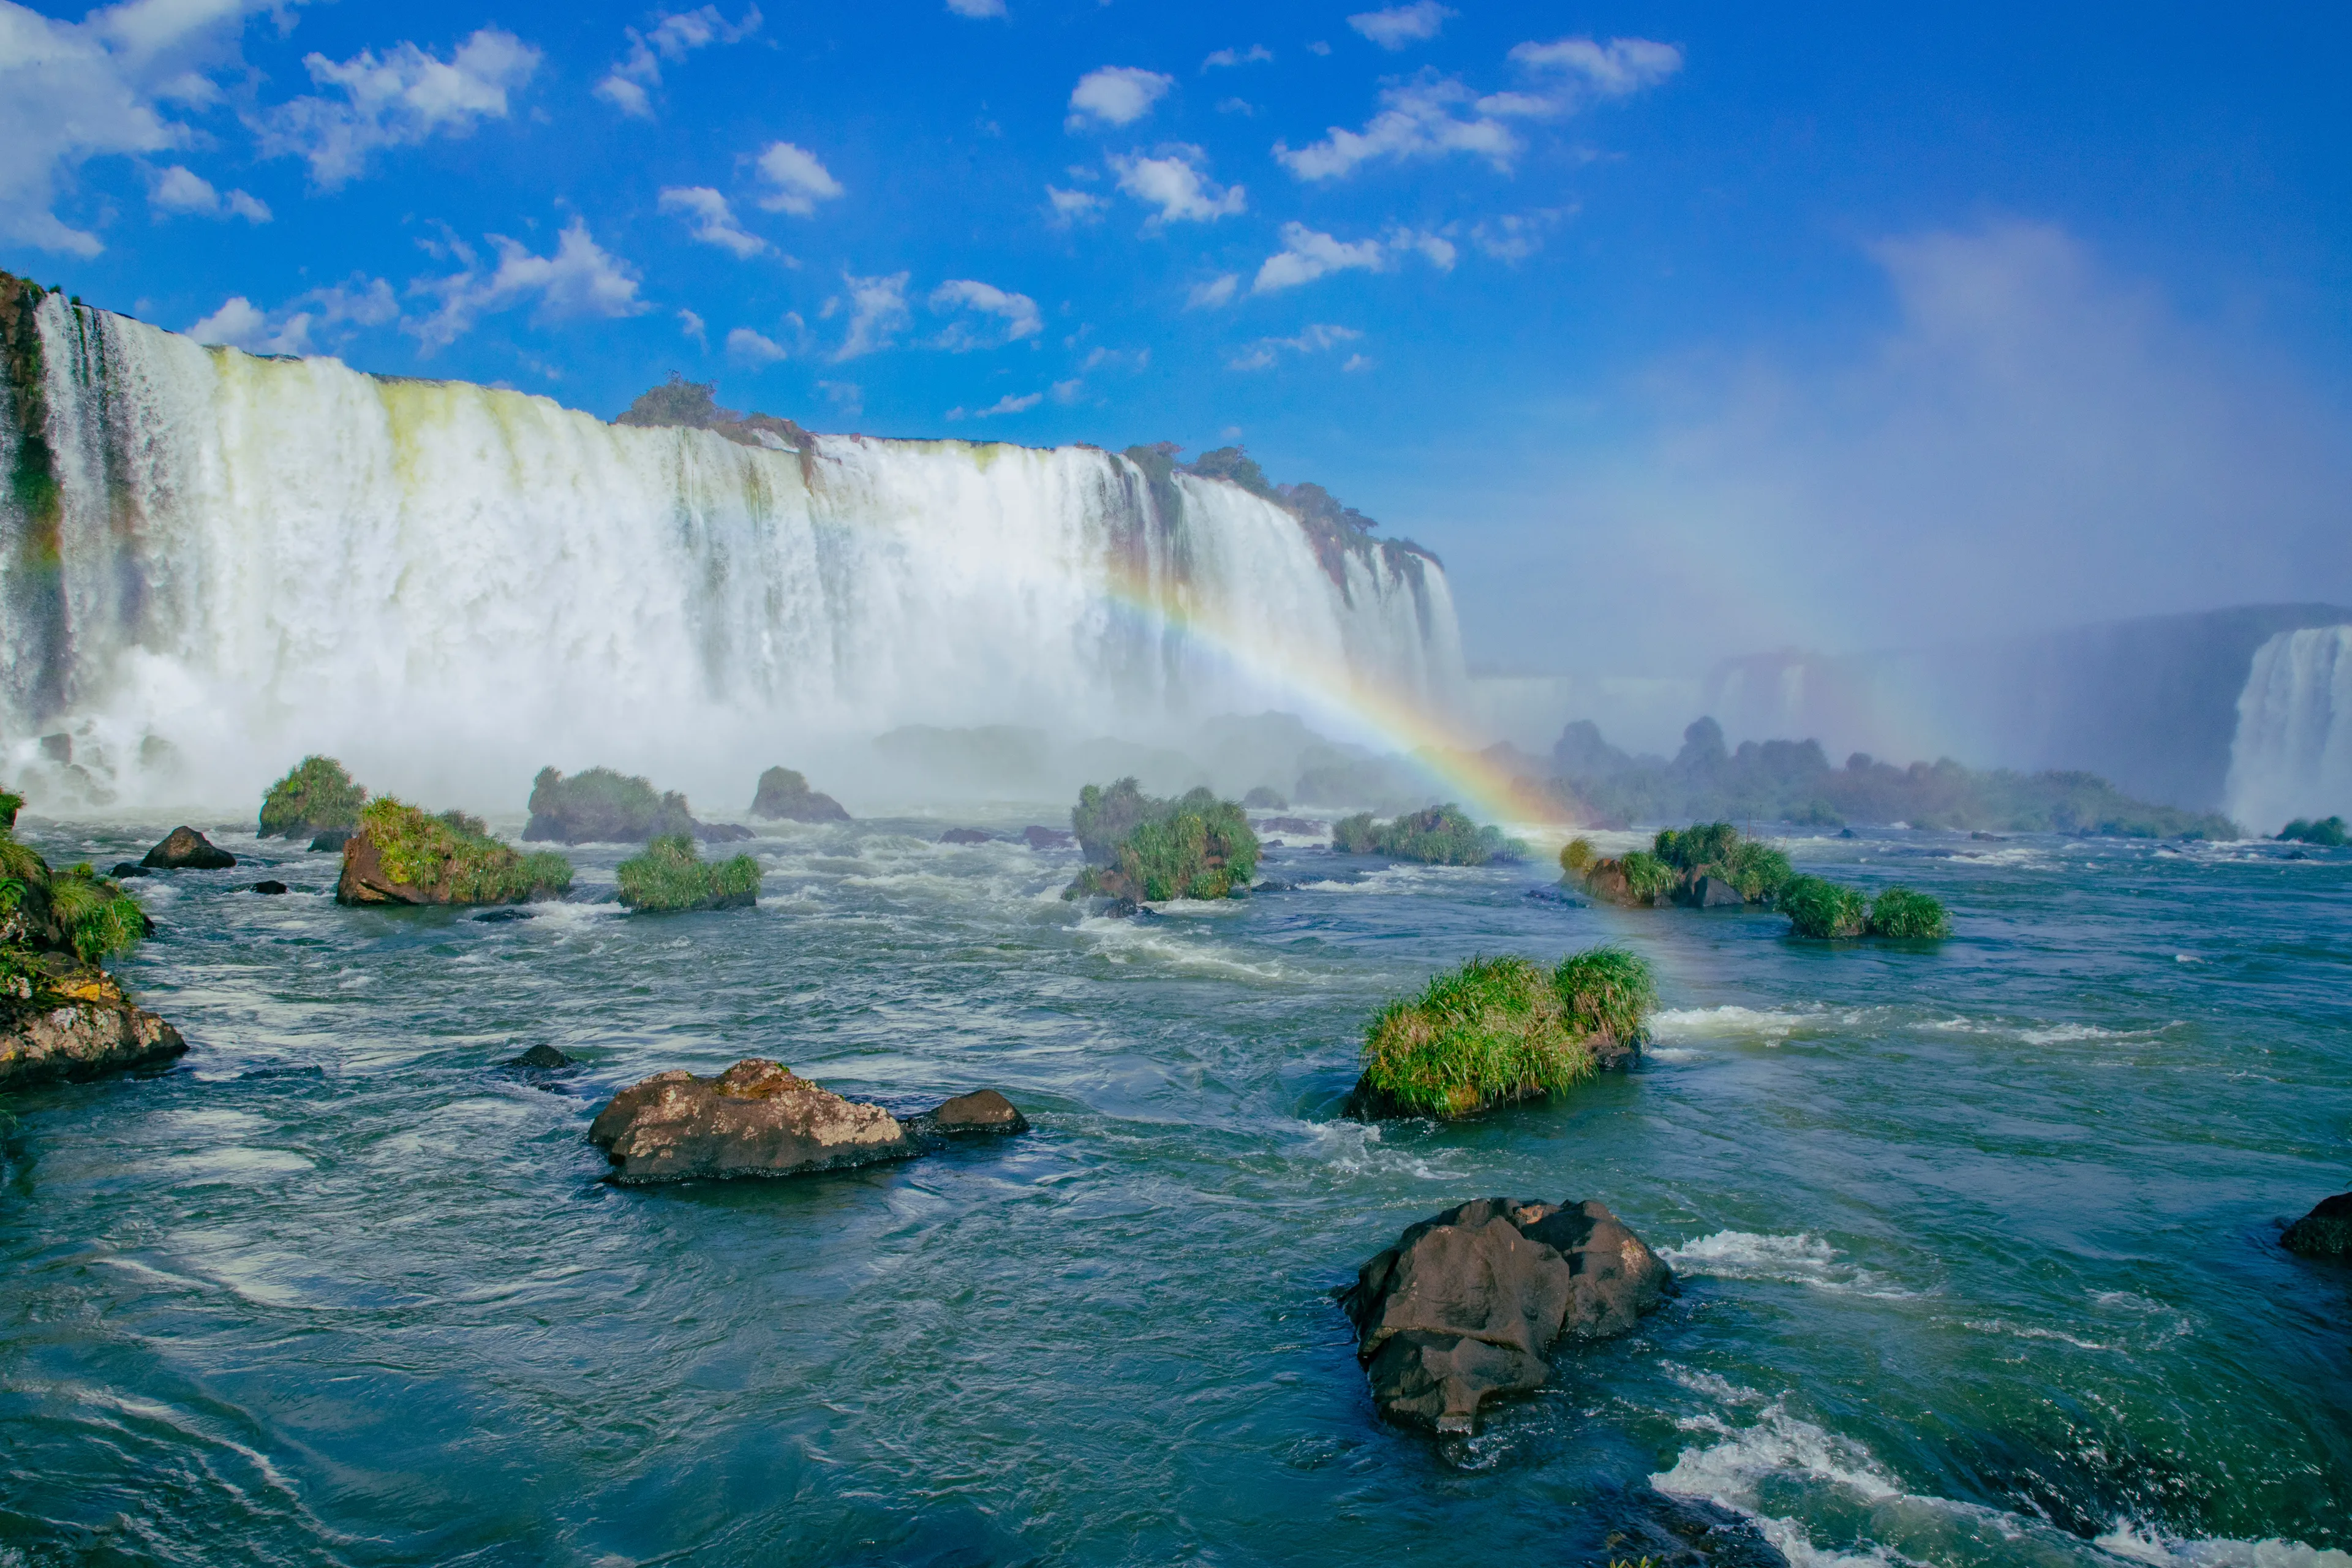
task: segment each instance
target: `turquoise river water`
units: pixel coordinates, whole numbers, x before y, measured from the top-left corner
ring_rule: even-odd
[[[572,899],[515,921],[337,908],[331,859],[221,833],[246,865],[139,883],[161,930],[122,971],[193,1046],[173,1071],[10,1096],[0,1220],[0,1563],[352,1564],[1606,1563],[1608,1521],[1644,1485],[1738,1509],[1797,1563],[2352,1565],[2352,1270],[2284,1254],[2278,1226],[2352,1180],[2352,854],[1893,832],[1791,842],[1801,863],[1867,884],[1908,880],[1951,904],[1957,934],[1925,950],[1797,943],[1770,914],[1591,909],[1552,889],[1549,867],[1426,869],[1286,847],[1266,868],[1303,888],[1130,922],[1086,918],[1058,899],[1073,853],[936,843],[948,820],[879,820],[760,839],[767,889],[756,910],[632,918],[609,900],[618,847],[587,847]],[[1467,1197],[1604,1199],[1677,1267],[1685,1292],[1631,1339],[1560,1354],[1554,1384],[1453,1446],[1377,1422],[1331,1290],[1406,1224]],[[1656,961],[1666,1006],[1638,1070],[1468,1125],[1362,1127],[1338,1118],[1367,1014],[1440,965],[1501,950],[1544,957],[1612,940]],[[993,1084],[1036,1122],[1012,1143],[799,1181],[615,1190],[583,1134],[611,1091],[665,1068],[713,1070],[751,1054],[900,1109]],[[167,825],[26,826],[51,860],[133,857]],[[495,1065],[541,1041],[582,1058],[572,1078],[534,1084]]]

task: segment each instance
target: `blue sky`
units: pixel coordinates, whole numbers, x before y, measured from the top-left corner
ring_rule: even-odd
[[[608,416],[671,368],[820,429],[1051,442],[1244,441],[1277,479],[1313,479],[1447,559],[1475,658],[1522,668],[1670,669],[1782,642],[1840,649],[2263,598],[2352,598],[2352,251],[2345,13],[2322,9],[1997,8],[1402,5],[1379,8],[985,0],[664,9],[149,0],[98,10],[0,7],[1,265],[164,325],[259,349],[335,353],[362,369],[509,383]]]

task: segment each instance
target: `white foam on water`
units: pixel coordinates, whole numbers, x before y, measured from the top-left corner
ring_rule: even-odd
[[[1403,1175],[1422,1180],[1452,1182],[1461,1175],[1444,1163],[1443,1156],[1454,1151],[1440,1150],[1436,1161],[1421,1152],[1387,1144],[1380,1126],[1346,1120],[1323,1122],[1297,1122],[1305,1157],[1346,1175]]]
[[[2058,1342],[2086,1351],[2115,1352],[2126,1350],[2125,1345],[2088,1340],[2058,1330],[2012,1324],[2001,1320],[1963,1320],[1963,1326],[1976,1331],[2023,1340]]]
[[[1376,867],[1359,879],[1349,880],[1327,879],[1296,883],[1299,889],[1382,896],[1412,895],[1430,891],[1434,884],[1460,879],[1475,868],[1428,867],[1406,863],[1391,863]]]
[[[2181,1568],[2352,1568],[2352,1553],[2332,1548],[2319,1548],[2277,1538],[2252,1541],[2220,1538],[2172,1538],[2144,1531],[2121,1519],[2094,1543],[2100,1549],[2127,1561]]]
[[[1859,1023],[1864,1016],[1858,1010],[1837,1015],[1819,1005],[1786,1009],[1758,1009],[1734,1005],[1700,1008],[1665,1009],[1653,1016],[1651,1028],[1653,1038],[1664,1042],[1727,1039],[1759,1039],[1768,1045],[1777,1045],[1799,1029],[1829,1022]]]
[[[1291,971],[1277,961],[1251,962],[1205,939],[1165,933],[1131,920],[1090,915],[1080,920],[1072,929],[1075,933],[1096,943],[1102,955],[1114,963],[1144,963],[1244,976],[1260,981],[1279,981],[1291,976]]]
[[[1680,1273],[1741,1280],[1768,1280],[1802,1285],[1828,1292],[1892,1300],[1909,1299],[1919,1295],[1857,1265],[1841,1260],[1844,1254],[1824,1239],[1806,1234],[1779,1236],[1724,1230],[1678,1247],[1660,1247],[1657,1253]]]
[[[2175,1026],[2169,1024],[2150,1028],[2118,1030],[2090,1025],[2069,1023],[2020,1030],[2017,1037],[2028,1044],[2039,1046],[2083,1042],[2150,1038]]]

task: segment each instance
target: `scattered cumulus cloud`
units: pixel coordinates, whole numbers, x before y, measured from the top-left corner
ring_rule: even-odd
[[[946,0],[947,9],[953,14],[971,19],[983,19],[1004,16],[1008,13],[1004,0]]]
[[[1238,97],[1233,97],[1219,101],[1215,107],[1220,113],[1237,113],[1246,117],[1255,114],[1255,108],[1246,100]]]
[[[1188,292],[1187,308],[1198,309],[1221,307],[1230,302],[1234,297],[1239,282],[1238,274],[1226,273],[1210,280],[1194,286]]]
[[[1457,247],[1447,238],[1436,233],[1401,228],[1391,231],[1386,243],[1392,253],[1417,253],[1441,271],[1451,271],[1458,258]]]
[[[778,141],[763,151],[756,161],[760,175],[772,188],[758,203],[762,208],[806,216],[813,215],[817,202],[840,198],[845,190],[813,153],[791,142]]]
[[[1062,189],[1049,184],[1046,188],[1052,214],[1056,221],[1066,224],[1093,221],[1108,205],[1103,197],[1089,192]]]
[[[725,341],[725,348],[730,360],[756,370],[788,358],[786,348],[751,328],[738,327],[729,332]]]
[[[1007,343],[1037,334],[1042,329],[1042,316],[1034,300],[1023,294],[1011,293],[979,280],[961,279],[945,282],[929,295],[928,303],[934,312],[966,311],[997,317],[1003,321],[1001,335],[976,332],[968,321],[955,321],[940,335],[937,345],[956,352]]]
[[[680,63],[694,50],[714,44],[734,44],[758,31],[763,20],[756,5],[748,6],[742,21],[730,26],[714,5],[707,5],[694,11],[663,15],[654,27],[643,33],[633,27],[625,29],[630,48],[593,91],[628,116],[653,118],[650,90],[660,86],[660,62]]]
[[[741,229],[725,196],[710,187],[669,187],[659,191],[658,210],[686,216],[693,239],[728,250],[740,258],[748,258],[769,248],[766,241]]]
[[[851,320],[843,343],[834,356],[836,362],[844,362],[888,346],[895,333],[905,327],[911,319],[905,295],[910,274],[903,271],[893,275],[862,278],[845,272],[844,276],[848,293],[846,307]],[[838,300],[828,303],[828,315],[845,307]]]
[[[1294,221],[1285,225],[1280,232],[1285,248],[1267,258],[1261,266],[1251,289],[1254,294],[1265,294],[1309,282],[1336,271],[1359,268],[1379,270],[1387,259],[1380,241],[1343,242]]]
[[[1436,37],[1445,20],[1459,14],[1433,0],[1417,0],[1413,3],[1350,16],[1346,19],[1349,27],[1384,50],[1395,51]]]
[[[470,247],[456,250],[465,266],[461,272],[442,278],[420,279],[410,286],[409,293],[439,301],[430,313],[403,323],[428,352],[457,341],[481,317],[532,302],[534,324],[585,318],[615,319],[637,315],[650,308],[637,297],[637,280],[628,267],[595,243],[584,219],[575,216],[562,233],[554,254],[541,258],[504,235],[488,237],[499,261],[486,274]]]
[[[1212,68],[1235,67],[1245,64],[1271,62],[1275,58],[1272,52],[1261,45],[1255,45],[1244,53],[1230,47],[1213,52],[1204,58],[1201,69],[1204,72]]]
[[[1543,233],[1573,211],[1573,207],[1559,209],[1541,209],[1523,215],[1502,215],[1477,222],[1470,230],[1470,242],[1485,255],[1507,263],[1516,263],[1534,254],[1541,246]]]
[[[1209,221],[1245,210],[1245,194],[1244,186],[1218,187],[1202,171],[1207,156],[1199,146],[1173,144],[1160,149],[1158,157],[1114,156],[1109,161],[1121,191],[1157,209],[1151,222]]]
[[[241,217],[257,224],[271,222],[272,213],[263,202],[239,188],[223,195],[209,183],[184,166],[175,165],[163,170],[150,187],[150,204],[159,215],[193,215],[216,218]]]
[[[1593,97],[1622,98],[1663,81],[1680,70],[1685,58],[1679,47],[1642,38],[1614,38],[1603,46],[1588,37],[1568,37],[1549,43],[1523,42],[1509,52],[1512,61],[1527,68],[1554,72]]]
[[[320,335],[347,336],[346,327],[383,325],[398,317],[398,304],[388,281],[358,274],[344,282],[304,293],[276,312],[264,312],[243,295],[228,298],[221,307],[186,330],[199,342],[226,345],[258,353],[302,355],[319,352]]]
[[[1362,353],[1352,353],[1341,365],[1342,372],[1351,374],[1363,372],[1373,368],[1375,363]]]
[[[707,326],[705,321],[699,314],[689,309],[680,309],[677,313],[677,319],[680,321],[683,335],[695,341],[707,350],[708,346]]]
[[[995,416],[1019,414],[1034,407],[1045,400],[1042,392],[1017,395],[1008,395],[989,407],[977,411],[971,417],[985,418]]]
[[[856,383],[821,380],[815,383],[818,391],[833,406],[835,412],[845,417],[853,417],[863,411],[863,388]]]
[[[484,120],[503,120],[509,113],[509,95],[528,81],[541,60],[541,51],[503,29],[488,26],[470,36],[446,61],[405,41],[381,56],[369,49],[339,63],[315,52],[303,58],[313,83],[333,94],[296,98],[264,115],[257,127],[266,154],[300,156],[309,163],[313,182],[322,190],[335,190],[362,174],[368,154],[380,149],[419,144],[437,134],[464,137]]]
[[[1148,366],[1150,355],[1149,348],[1131,351],[1122,351],[1098,346],[1091,351],[1080,368],[1087,373],[1107,367],[1139,371]]]
[[[1305,46],[1309,52],[1319,57],[1328,57],[1331,52],[1331,47],[1328,42],[1318,40],[1310,42]]]
[[[1125,126],[1143,118],[1174,84],[1173,77],[1132,67],[1103,67],[1084,75],[1071,92],[1066,128],[1076,132],[1094,126]]]
[[[1258,340],[1228,362],[1229,368],[1240,371],[1272,369],[1285,352],[1305,355],[1323,352],[1361,339],[1360,331],[1328,324],[1309,324],[1297,336],[1286,338],[1272,337]]]

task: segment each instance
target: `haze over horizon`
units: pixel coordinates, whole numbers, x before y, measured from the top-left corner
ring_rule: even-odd
[[[816,428],[1033,443],[1243,442],[1276,479],[1313,479],[1446,560],[1473,662],[1535,669],[1695,671],[1719,658],[1792,643],[1833,652],[2265,600],[2352,600],[2340,500],[2352,479],[2352,320],[2347,316],[2346,110],[2325,76],[2345,21],[2260,10],[2219,34],[2182,9],[2108,21],[1992,11],[1951,25],[1852,10],[1794,26],[1717,8],[1604,12],[1421,4],[1352,12],[960,0],[860,8],[583,6],[558,19],[436,3],[406,8],[136,1],[97,10],[0,4],[0,121],[17,153],[0,177],[0,265],[168,327],[259,352],[334,353],[362,370],[511,384],[608,416],[672,368]]]

